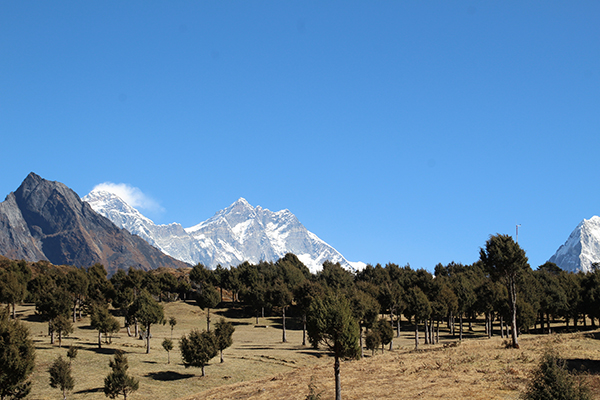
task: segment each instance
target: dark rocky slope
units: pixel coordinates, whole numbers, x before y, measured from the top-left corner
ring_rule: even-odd
[[[24,259],[30,261],[47,260],[56,265],[74,265],[80,267],[87,267],[97,263],[103,264],[110,276],[119,268],[124,269],[131,267],[147,270],[163,267],[180,268],[189,265],[166,255],[140,238],[114,225],[111,221],[97,213],[74,192],[62,183],[46,180],[31,172],[16,191],[9,194],[4,202],[0,203],[0,254],[13,259]]]

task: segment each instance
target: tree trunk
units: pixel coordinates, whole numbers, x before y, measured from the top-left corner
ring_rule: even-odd
[[[78,319],[81,320],[82,318],[82,300],[80,297],[78,300]]]
[[[425,344],[429,344],[429,334],[428,323],[428,319],[425,319],[424,321],[425,339],[424,337],[425,343]]]
[[[221,348],[220,353],[220,363],[223,363],[224,361],[223,355],[223,351]]]
[[[306,314],[304,313],[302,317],[303,325],[303,334],[302,345],[305,346],[306,344]],[[362,334],[362,330],[360,327],[360,329]],[[362,352],[362,347],[361,350]],[[359,324],[359,328],[360,326]],[[362,340],[362,337],[361,338]],[[361,343],[362,345],[362,342]]]
[[[201,366],[201,376],[204,377],[205,377],[205,366],[203,363]]]
[[[459,340],[462,341],[463,337],[463,313],[461,312],[459,316]]]
[[[418,332],[418,323],[415,317],[415,350],[418,350],[419,341]]]
[[[438,318],[437,322],[436,337],[436,344],[439,344],[439,337],[440,325],[440,321]]]
[[[207,308],[207,331],[210,332],[210,308]]]
[[[285,343],[287,342],[286,335],[286,316],[285,312],[286,306],[282,307],[282,342]]]
[[[147,345],[146,354],[149,354],[150,352],[150,324],[147,324],[146,337]]]
[[[336,354],[334,363],[335,383],[335,399],[337,400],[341,400],[341,387],[340,366],[340,361],[338,356]]]
[[[434,320],[435,319],[431,318],[430,323],[430,344],[435,344],[434,337]]]
[[[103,348],[101,347],[102,343],[101,344],[102,334],[100,330],[98,332],[98,347],[99,349]]]
[[[362,325],[359,322],[359,337],[360,355],[361,359],[364,358],[363,345],[363,344]]]
[[[512,319],[511,323],[512,347],[517,349],[519,348],[517,332],[517,316],[516,293],[516,287],[515,282],[513,277],[509,277],[508,291],[509,293],[509,299],[511,307]]]
[[[396,333],[396,337],[398,338],[400,337],[401,327],[401,314],[398,314],[397,319],[397,323],[396,328],[397,332]]]
[[[76,315],[77,301],[74,301],[73,308],[73,312],[72,310],[73,315],[72,320],[73,323],[76,323]]]

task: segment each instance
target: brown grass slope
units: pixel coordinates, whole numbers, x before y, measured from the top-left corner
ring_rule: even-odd
[[[288,343],[281,343],[280,319],[276,318],[261,319],[259,323],[268,327],[256,328],[254,317],[246,317],[237,309],[213,310],[212,322],[221,316],[235,323],[234,344],[224,352],[226,362],[220,363],[216,356],[206,368],[207,377],[201,378],[199,369],[183,367],[177,340],[192,329],[206,327],[206,314],[191,302],[164,303],[166,317],[176,316],[178,322],[173,333],[175,347],[171,353],[171,363],[167,365],[167,354],[161,346],[162,339],[171,337],[170,325],[157,325],[152,328],[151,353],[145,354],[144,341],[128,336],[124,328],[112,338],[112,344],[105,344],[102,349],[97,349],[97,332],[91,329],[87,318],[77,322],[73,334],[63,340],[63,348],[50,345],[45,322],[39,321],[31,304],[18,307],[19,318],[29,325],[37,351],[36,367],[32,377],[33,387],[30,399],[59,399],[60,391],[49,386],[48,367],[59,354],[65,357],[69,345],[79,346],[79,353],[73,363],[75,387],[68,399],[105,399],[102,382],[110,370],[108,363],[117,349],[125,350],[129,361],[129,373],[140,380],[140,389],[131,395],[132,399],[305,399],[312,380],[323,400],[334,398],[333,361],[325,352],[301,346],[302,332],[291,321],[288,327]],[[413,399],[417,398],[472,399],[517,399],[527,383],[528,377],[546,347],[553,346],[575,368],[585,367],[589,373],[585,379],[592,385],[595,396],[600,399],[600,331],[546,335],[523,335],[520,350],[506,349],[500,337],[467,339],[460,344],[449,336],[444,338],[444,344],[432,346],[422,345],[424,351],[414,352],[413,333],[405,329],[400,339],[394,338],[394,351],[342,364],[342,393],[344,399]],[[475,324],[475,336],[482,335],[483,326]]]

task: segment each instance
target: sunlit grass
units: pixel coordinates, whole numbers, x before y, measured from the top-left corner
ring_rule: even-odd
[[[59,355],[65,356],[70,344],[80,347],[73,365],[75,387],[68,399],[106,399],[103,390],[104,377],[111,371],[107,363],[117,348],[126,351],[130,366],[129,373],[140,380],[139,390],[131,395],[131,399],[305,399],[311,378],[324,399],[333,398],[333,362],[324,351],[316,351],[301,345],[302,331],[290,319],[287,333],[288,343],[282,343],[280,318],[260,318],[259,325],[268,327],[255,327],[255,318],[246,316],[239,310],[229,311],[225,309],[211,311],[213,324],[223,315],[235,324],[234,344],[224,352],[225,362],[221,364],[217,355],[206,368],[207,377],[200,377],[201,370],[182,366],[178,345],[179,338],[194,328],[205,329],[207,316],[193,302],[164,303],[166,317],[175,316],[178,320],[173,332],[174,348],[171,352],[171,363],[167,365],[167,354],[161,345],[163,339],[172,337],[169,324],[152,326],[151,353],[146,355],[144,341],[128,336],[124,327],[112,340],[112,344],[104,344],[101,350],[97,348],[97,332],[89,327],[88,318],[76,323],[74,333],[63,341],[63,347],[50,346],[46,323],[37,321],[32,304],[19,307],[19,316],[30,328],[37,350],[36,367],[33,376],[32,399],[60,399],[60,391],[49,386],[48,366]],[[365,351],[366,359],[342,363],[342,387],[344,399],[412,399],[416,398],[473,399],[517,399],[545,347],[554,346],[562,356],[588,367],[600,359],[600,335],[599,331],[553,335],[523,335],[520,340],[521,350],[506,349],[501,338],[496,336],[491,339],[482,338],[482,325],[475,324],[475,332],[466,334],[469,338],[460,343],[444,331],[441,345],[432,346],[421,344],[422,351],[414,352],[414,333],[404,327],[400,338],[394,338],[394,351],[370,356],[370,351]],[[600,394],[599,371],[590,371],[589,380],[596,394]]]

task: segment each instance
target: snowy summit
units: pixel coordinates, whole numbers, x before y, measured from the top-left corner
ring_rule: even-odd
[[[97,212],[109,219],[118,226],[141,237],[170,256],[191,264],[201,263],[210,268],[219,264],[225,267],[236,266],[245,261],[256,263],[262,260],[269,261],[276,261],[287,253],[293,253],[313,272],[320,270],[324,261],[338,262],[347,269],[352,270],[363,267],[363,263],[350,263],[336,250],[304,227],[288,209],[275,212],[259,207],[253,207],[244,198],[240,198],[230,206],[218,212],[211,218],[194,226],[185,229],[179,224],[157,225],[115,194],[104,191],[93,191],[83,198]]]

